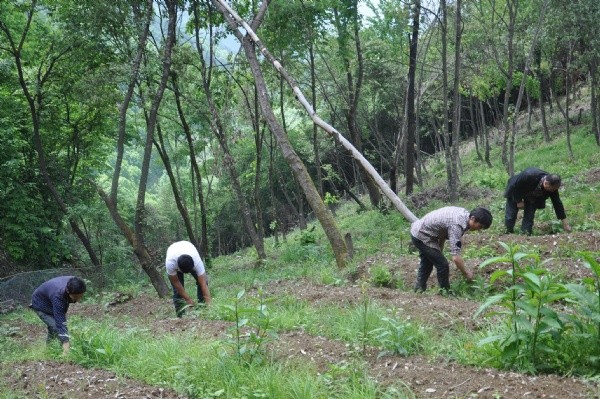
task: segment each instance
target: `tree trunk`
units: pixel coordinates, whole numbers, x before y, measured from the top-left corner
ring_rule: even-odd
[[[527,78],[529,71],[529,66],[533,57],[535,48],[539,37],[544,19],[546,8],[549,0],[546,0],[542,5],[537,27],[534,35],[533,42],[526,60],[522,77],[520,84],[518,96],[515,106],[515,116],[512,121],[512,130],[510,140],[510,147],[508,167],[508,172],[509,176],[514,176],[514,162],[515,148],[517,128],[516,124],[518,111],[520,108],[525,88]]]
[[[201,238],[199,243],[197,243],[197,238],[193,229],[191,229],[192,234],[188,233],[191,241],[198,246],[205,262],[210,264],[210,253],[208,237],[208,227],[207,214],[202,179],[202,175],[196,157],[196,153],[191,130],[184,113],[181,101],[181,94],[176,74],[172,74],[173,92],[177,110],[182,127],[185,134],[190,156],[190,164],[192,172],[192,180],[195,180],[198,197],[198,203],[200,206],[201,232]],[[185,214],[180,212],[183,218]],[[185,215],[189,218],[186,210]]]
[[[451,156],[453,168],[452,181],[450,193],[450,201],[455,203],[458,199],[459,174],[458,171],[460,163],[459,153],[460,139],[461,115],[462,104],[460,90],[461,62],[461,48],[462,26],[461,7],[462,9],[462,0],[456,0],[455,6],[456,10],[455,23],[455,47],[453,97],[453,113],[452,136],[452,151]]]
[[[169,179],[175,202],[184,223],[189,240],[195,245],[199,247],[197,238],[196,237],[191,219],[183,198],[180,192],[174,172],[165,146],[160,123],[158,123],[156,129],[158,140],[154,140],[154,145],[162,161]]]
[[[484,158],[489,168],[493,166],[490,160],[490,149],[489,136],[489,132],[487,128],[483,106],[483,104],[480,100],[479,105],[479,109],[481,124],[482,133],[484,140],[485,149],[484,154]]]
[[[541,59],[542,55],[541,46],[539,42],[535,49],[535,56],[536,74],[538,79],[540,83],[540,92],[539,105],[541,113],[541,120],[543,129],[544,139],[546,143],[550,142],[550,137],[547,122],[545,107],[546,81],[547,82],[543,75],[541,68]]]
[[[406,195],[413,194],[414,186],[415,152],[417,152],[415,135],[416,129],[415,98],[415,81],[418,43],[420,12],[420,0],[413,0],[412,7],[413,16],[412,21],[413,26],[410,42],[408,79],[407,102],[407,136],[405,157]]]
[[[224,127],[216,105],[212,97],[209,76],[210,71],[207,67],[201,47],[200,42],[198,42],[199,52],[199,58],[201,62],[202,76],[202,82],[209,108],[212,117],[210,121],[211,129],[217,138],[224,156],[223,163],[229,173],[233,190],[241,210],[241,218],[244,224],[246,231],[250,237],[253,245],[257,252],[257,256],[260,261],[266,259],[266,254],[264,246],[264,241],[260,236],[256,230],[248,203],[243,193],[239,180],[239,176],[235,166],[235,161],[229,150]]]
[[[600,146],[600,132],[598,118],[598,66],[598,62],[595,57],[589,64],[590,74],[591,95],[590,106],[592,118],[592,130],[598,146]]]
[[[503,131],[502,154],[502,161],[509,175],[512,176],[508,152],[509,150],[508,145],[510,134],[510,129],[509,118],[511,110],[510,103],[510,99],[513,87],[514,63],[514,53],[515,51],[514,38],[516,26],[516,19],[518,11],[518,0],[508,0],[506,4],[508,13],[507,40],[508,53],[506,79],[506,83],[504,97],[502,124],[504,131]],[[518,110],[514,110],[515,114]],[[516,119],[516,114],[514,116]]]

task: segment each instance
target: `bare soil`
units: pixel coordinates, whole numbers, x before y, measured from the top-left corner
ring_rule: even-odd
[[[309,334],[301,330],[280,332],[278,339],[268,345],[273,357],[281,361],[312,362],[320,372],[327,372],[332,366],[362,359],[370,377],[385,385],[402,383],[411,389],[417,398],[600,398],[600,386],[580,379],[551,375],[534,376],[492,369],[479,369],[458,364],[449,359],[420,356],[379,356],[378,348],[370,348],[364,353],[344,342]],[[30,398],[96,398],[184,398],[177,393],[162,387],[152,386],[99,369],[88,369],[66,362],[26,362],[8,367],[0,361],[0,375],[7,387]],[[224,338],[232,322],[205,320],[189,315],[181,319],[174,318],[170,299],[163,299],[143,294],[137,296],[119,295],[105,300],[106,305],[78,304],[71,307],[70,314],[97,319],[108,317],[116,321],[119,328],[134,326],[148,329],[155,335],[176,334],[185,331],[212,338]],[[458,297],[447,297],[435,294],[435,289],[422,294],[397,289],[368,287],[368,297],[380,305],[396,309],[407,318],[428,326],[433,334],[441,334],[460,329],[478,330],[486,320],[472,317],[481,303]],[[561,274],[563,279],[577,281],[591,274],[581,261],[563,256],[564,249],[575,247],[598,251],[600,247],[600,232],[578,233],[526,237],[517,235],[494,237],[484,234],[470,234],[465,237],[465,246],[489,246],[501,253],[498,241],[512,243],[526,240],[528,248],[539,247],[545,258],[556,256],[556,260],[545,265],[551,272]],[[351,306],[363,300],[360,281],[342,286],[329,286],[316,284],[307,280],[282,280],[273,282],[262,288],[267,295],[288,295],[309,302],[316,307],[334,304]],[[356,279],[368,278],[370,267],[375,264],[385,264],[411,287],[419,261],[416,254],[398,258],[372,257],[359,266]],[[12,326],[14,338],[26,345],[41,341],[45,335],[45,327],[41,323],[33,325],[25,324]],[[495,270],[507,265],[492,265],[478,272],[487,277]],[[484,259],[468,259],[468,266],[475,267]],[[454,267],[450,279],[459,278]],[[435,287],[435,274],[430,278],[431,286]]]

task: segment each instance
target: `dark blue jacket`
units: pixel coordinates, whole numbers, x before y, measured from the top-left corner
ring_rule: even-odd
[[[508,181],[504,196],[510,201],[517,202],[524,201],[538,186],[543,177],[549,174],[549,173],[537,168],[528,168],[520,173],[511,177]],[[533,201],[537,209],[541,209],[545,208],[546,199],[549,198],[551,199],[556,216],[560,220],[566,219],[566,215],[563,204],[560,198],[558,190],[554,192],[549,192],[542,189],[542,196],[536,197]]]
[[[74,276],[61,276],[49,280],[40,285],[32,294],[32,301],[30,307],[35,310],[48,314],[54,318],[59,339],[63,343],[69,341],[69,337],[66,322],[66,314],[69,307],[70,299],[66,289],[67,283]]]

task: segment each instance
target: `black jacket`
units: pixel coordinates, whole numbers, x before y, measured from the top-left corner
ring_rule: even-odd
[[[510,201],[517,202],[524,201],[528,195],[534,191],[538,186],[542,178],[550,173],[536,168],[528,168],[520,173],[511,177],[508,181],[504,196]],[[566,219],[566,215],[558,190],[554,192],[548,192],[542,189],[542,196],[536,197],[532,200],[538,210],[545,208],[545,202],[548,197],[551,199],[556,216],[560,220]]]

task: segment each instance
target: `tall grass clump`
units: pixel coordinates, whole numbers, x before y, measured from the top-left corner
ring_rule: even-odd
[[[100,323],[89,321],[84,322],[77,319],[73,319],[73,326],[70,330],[71,334],[71,345],[72,347],[70,355],[75,361],[87,367],[118,368],[124,359],[137,356],[140,344],[138,334],[138,330],[134,328],[126,329],[118,329],[108,325],[108,322]]]

